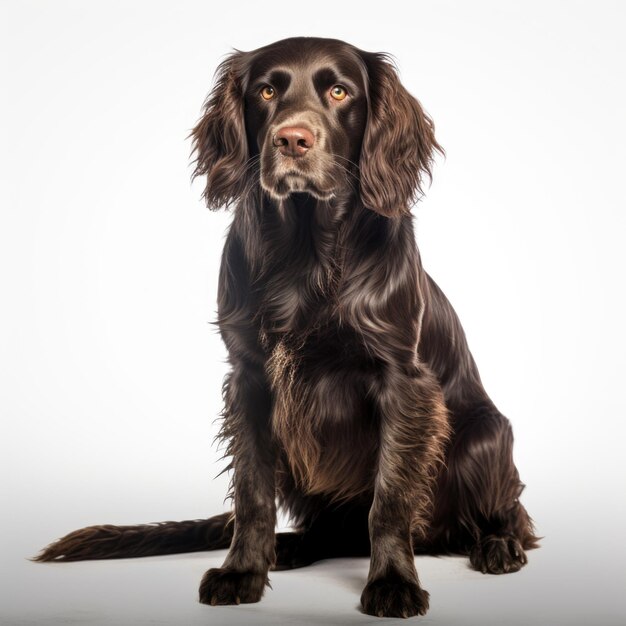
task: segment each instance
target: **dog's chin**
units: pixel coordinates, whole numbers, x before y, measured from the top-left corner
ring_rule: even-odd
[[[264,181],[261,176],[261,184],[265,191],[273,198],[277,200],[284,200],[295,194],[308,194],[319,200],[329,200],[335,195],[333,189],[329,188],[323,188],[311,179],[301,174],[289,173],[276,178],[271,183]]]

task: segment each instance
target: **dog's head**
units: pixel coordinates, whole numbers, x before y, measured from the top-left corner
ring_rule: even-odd
[[[205,199],[209,208],[218,208],[235,202],[259,183],[271,199],[282,199],[296,192],[306,192],[317,198],[326,200],[345,191],[359,196],[364,206],[388,217],[408,212],[422,190],[423,175],[430,175],[434,150],[442,151],[434,136],[433,123],[418,102],[401,84],[394,66],[386,54],[365,52],[339,40],[300,37],[283,40],[250,52],[233,51],[218,67],[215,85],[205,104],[203,116],[191,133],[197,162],[193,176],[206,175]]]

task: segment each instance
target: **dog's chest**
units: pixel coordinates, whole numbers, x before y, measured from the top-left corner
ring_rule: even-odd
[[[265,280],[258,282],[260,331],[259,339],[266,355],[266,371],[272,394],[271,424],[274,437],[283,453],[281,458],[298,486],[307,493],[325,493],[337,498],[352,497],[371,488],[377,441],[375,416],[367,396],[368,379],[374,368],[361,334],[340,319],[341,302],[345,303],[341,288],[343,265],[336,243],[339,234],[310,229],[287,242],[282,238],[272,253]]]
[[[370,373],[366,356],[359,354],[357,338],[352,333],[333,328],[321,328],[302,335],[286,334],[271,347],[266,367],[271,387],[273,402],[271,422],[274,437],[282,450],[287,467],[300,487],[307,493],[322,493],[337,497],[352,497],[371,488],[377,440],[377,430],[375,416],[366,394],[367,380]]]

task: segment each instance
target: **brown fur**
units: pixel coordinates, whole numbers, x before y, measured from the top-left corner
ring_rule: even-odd
[[[268,582],[268,571],[302,566],[328,557],[371,555],[370,572],[360,601],[366,614],[403,617],[426,613],[429,601],[415,570],[414,552],[465,554],[474,568],[485,573],[512,573],[527,563],[524,551],[537,546],[531,519],[518,499],[523,487],[512,459],[512,428],[485,392],[458,318],[442,292],[422,267],[415,241],[410,207],[422,192],[424,176],[430,177],[434,152],[440,151],[432,121],[418,101],[405,90],[387,54],[365,52],[336,39],[292,38],[249,52],[234,51],[220,64],[215,85],[193,134],[197,176],[206,176],[205,200],[210,208],[234,205],[234,215],[223,252],[219,281],[217,325],[228,350],[231,369],[223,384],[224,407],[221,435],[231,456],[233,516],[218,516],[209,520],[128,527],[97,526],[74,532],[48,547],[36,560],[79,560],[231,547],[222,567],[209,570],[201,582],[200,601],[211,605],[259,601]],[[274,535],[277,505],[290,514],[297,531]],[[296,143],[284,138],[288,128],[305,129]],[[268,99],[261,96],[269,85],[273,91]],[[348,95],[334,98],[337,86]]]

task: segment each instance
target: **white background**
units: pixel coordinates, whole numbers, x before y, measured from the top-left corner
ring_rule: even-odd
[[[210,609],[195,602],[202,571],[221,562],[224,552],[126,561],[43,565],[25,561],[46,543],[75,528],[94,523],[131,523],[204,517],[222,511],[228,478],[211,479],[224,466],[214,445],[226,353],[213,326],[219,257],[230,215],[206,211],[200,201],[201,183],[190,184],[188,132],[196,121],[217,64],[232,48],[248,50],[291,35],[338,37],[366,50],[391,52],[397,59],[403,82],[431,114],[448,157],[438,160],[428,197],[415,209],[418,241],[425,266],[456,306],[489,393],[515,426],[515,459],[527,488],[523,500],[545,538],[522,573],[492,578],[468,570],[462,558],[417,558],[422,583],[431,593],[431,609],[423,624],[618,624],[626,619],[623,596],[625,547],[624,396],[624,179],[626,162],[625,5],[620,2],[262,2],[32,2],[1,2],[0,368],[2,540],[0,616],[4,623],[175,624],[379,623],[357,612],[358,598],[367,573],[367,559],[325,562],[303,570],[273,574],[273,588],[259,605]]]

